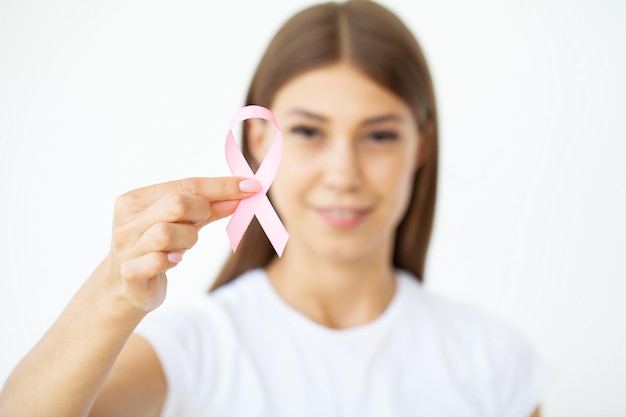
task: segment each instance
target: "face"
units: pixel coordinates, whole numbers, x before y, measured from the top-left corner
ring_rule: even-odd
[[[271,198],[291,236],[286,251],[304,256],[321,256],[326,259],[349,260],[369,259],[373,256],[391,257],[396,228],[406,210],[412,191],[412,181],[417,165],[420,141],[416,123],[406,103],[347,64],[336,64],[307,72],[291,80],[278,91],[271,107],[279,123],[284,139],[284,152],[280,167],[270,190]],[[274,135],[261,120],[253,120],[248,131],[250,150],[260,162]]]

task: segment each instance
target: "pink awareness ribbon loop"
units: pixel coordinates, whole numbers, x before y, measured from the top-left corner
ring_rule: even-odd
[[[255,215],[279,257],[281,257],[289,236],[266,194],[277,172],[282,155],[283,147],[283,137],[275,117],[271,111],[263,107],[255,105],[249,105],[241,109],[232,117],[226,138],[225,149],[227,162],[233,175],[248,178],[253,178],[259,181],[262,187],[262,191],[240,201],[226,228],[233,252],[235,252],[242,238],[252,219]],[[235,124],[251,118],[263,119],[272,122],[276,128],[274,139],[264,159],[260,165],[256,173],[254,173],[241,152],[232,131]]]

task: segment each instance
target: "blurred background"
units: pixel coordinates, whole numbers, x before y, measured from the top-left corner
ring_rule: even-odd
[[[435,229],[427,267],[426,284],[430,290],[479,307],[519,330],[557,376],[544,401],[544,416],[626,416],[626,325],[626,218],[626,27],[626,3],[618,0],[426,1],[382,0],[408,24],[421,43],[433,72],[441,120],[441,171]],[[103,2],[70,0],[63,2],[3,0],[0,4],[0,199],[0,383],[45,331],[108,250],[113,202],[117,195],[140,186],[190,176],[229,176],[222,147],[230,118],[241,105],[252,72],[269,39],[287,17],[311,2],[297,0],[239,1],[234,2],[118,0]],[[206,290],[229,250],[224,219],[203,229],[200,242],[170,274],[170,299]]]

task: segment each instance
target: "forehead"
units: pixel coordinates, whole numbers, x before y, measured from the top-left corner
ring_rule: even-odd
[[[368,117],[391,112],[398,113],[403,116],[410,116],[411,112],[407,104],[393,93],[380,85],[347,63],[339,63],[308,71],[292,79],[279,89],[274,99],[272,107],[275,112],[283,113],[295,108],[302,108],[331,117],[347,116],[352,117]]]

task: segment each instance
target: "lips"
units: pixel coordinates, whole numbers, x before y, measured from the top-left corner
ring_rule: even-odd
[[[343,229],[347,229],[355,227],[364,221],[366,217],[370,214],[371,209],[353,208],[346,208],[333,207],[329,208],[319,208],[315,210],[326,223],[333,227]]]

